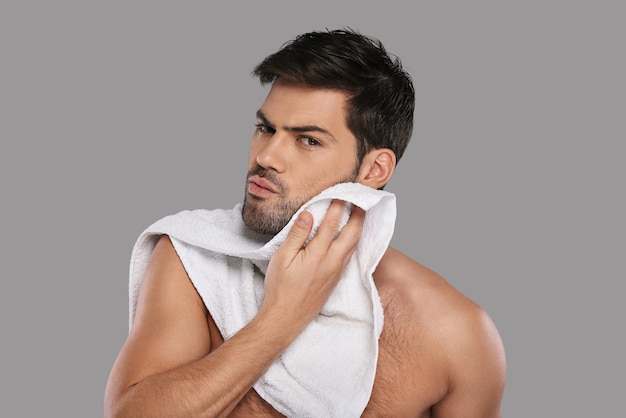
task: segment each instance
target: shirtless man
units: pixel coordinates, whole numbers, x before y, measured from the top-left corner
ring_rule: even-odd
[[[225,342],[166,235],[160,237],[142,283],[133,327],[111,371],[105,394],[105,416],[114,417],[281,416],[251,388],[258,379],[321,310],[352,255],[361,232],[365,212],[355,207],[346,226],[336,235],[343,208],[342,201],[333,201],[315,237],[303,248],[312,226],[311,213],[302,212],[286,239],[273,256],[265,276],[265,297],[257,315],[240,331]],[[282,229],[299,207],[322,190],[340,182],[355,181],[379,190],[388,182],[412,134],[414,94],[411,78],[377,41],[352,31],[339,30],[304,34],[264,60],[254,71],[263,83],[273,84],[257,115],[257,127],[251,141],[243,218],[249,228],[265,234],[275,234]],[[505,379],[505,358],[500,336],[485,310],[453,288],[441,277],[390,246],[375,270],[374,279],[384,310],[384,325],[379,341],[379,356],[372,394],[362,416],[499,418]]]

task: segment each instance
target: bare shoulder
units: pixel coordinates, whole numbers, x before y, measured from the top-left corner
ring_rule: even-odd
[[[412,324],[420,324],[423,330],[430,330],[440,332],[449,327],[467,326],[469,321],[476,321],[476,325],[484,320],[486,314],[480,306],[457,290],[438,274],[410,258],[394,248],[390,247],[379,264],[374,274],[375,283],[386,311],[394,322],[407,321]]]
[[[164,234],[157,243],[141,284],[136,313],[131,330],[114,364],[107,383],[105,402],[112,408],[127,390],[143,379],[168,371],[200,358],[208,353],[211,345],[210,332],[207,326],[207,311],[190,281],[182,264],[169,238]]]
[[[377,392],[382,392],[395,381],[400,382],[407,387],[406,402],[397,398],[395,402],[410,404],[410,414],[416,416],[456,416],[457,410],[462,410],[468,416],[499,417],[499,406],[503,391],[506,371],[503,345],[496,327],[488,314],[480,305],[457,290],[441,276],[390,246],[373,275],[385,313],[385,320],[380,342],[380,351]],[[384,394],[378,393],[381,399],[385,398]]]

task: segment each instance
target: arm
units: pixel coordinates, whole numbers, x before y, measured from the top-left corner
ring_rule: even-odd
[[[463,315],[451,320],[444,330],[448,344],[445,350],[449,366],[449,388],[448,393],[441,402],[433,407],[433,417],[454,417],[501,418],[500,406],[505,384],[506,367],[505,354],[501,339],[495,326],[490,318],[480,307],[474,306]]]
[[[190,281],[168,238],[162,238],[156,247],[142,283],[133,327],[112,369],[105,393],[105,413],[106,417],[153,416],[180,417],[195,416],[225,416],[232,410],[271,364],[319,312],[338,281],[358,242],[364,216],[362,209],[354,208],[350,220],[337,239],[333,239],[338,228],[343,208],[343,202],[333,202],[314,239],[303,249],[303,245],[312,227],[312,216],[307,212],[302,213],[283,244],[276,252],[269,265],[265,281],[265,299],[256,317],[238,333],[213,351],[207,324],[207,311]]]

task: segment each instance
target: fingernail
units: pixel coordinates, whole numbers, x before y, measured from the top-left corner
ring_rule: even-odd
[[[310,222],[310,217],[304,214],[306,213],[302,212],[298,215],[296,222],[300,225],[303,226],[309,226]]]

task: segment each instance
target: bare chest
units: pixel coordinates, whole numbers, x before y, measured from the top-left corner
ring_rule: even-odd
[[[435,349],[429,343],[429,338],[415,325],[410,322],[393,316],[389,311],[385,319],[385,324],[379,343],[379,356],[375,380],[371,397],[363,416],[368,417],[429,417],[432,406],[441,401],[445,396],[448,390],[448,383],[441,360],[438,356]]]

